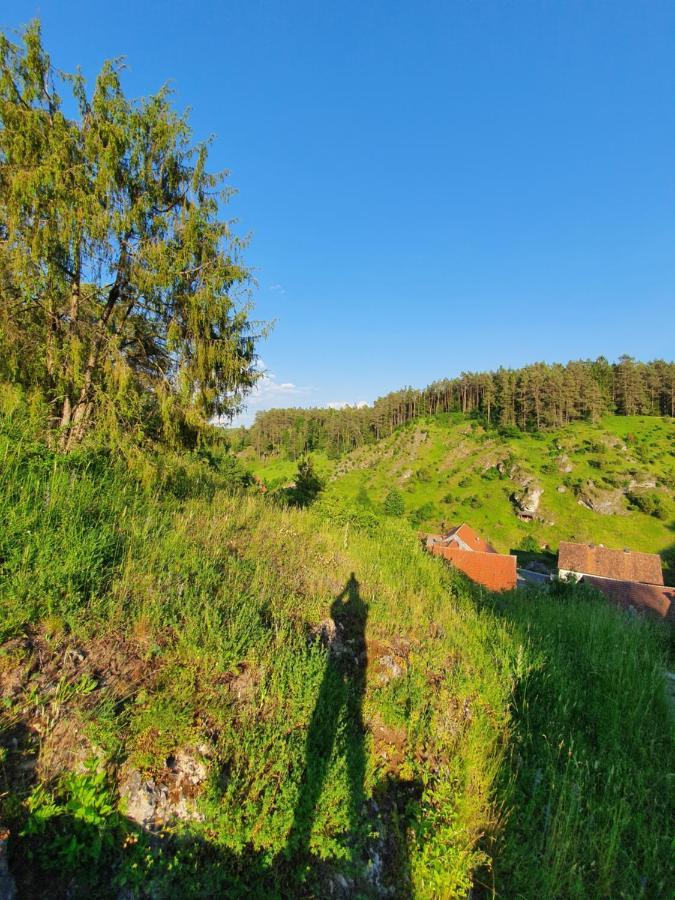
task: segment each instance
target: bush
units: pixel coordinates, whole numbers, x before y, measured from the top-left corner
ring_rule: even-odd
[[[667,519],[667,510],[663,499],[661,495],[653,492],[643,493],[627,492],[626,497],[631,507],[639,510],[646,514],[662,520]]]
[[[435,506],[432,502],[427,502],[415,510],[414,510],[410,517],[412,524],[418,527],[424,522],[430,521],[438,516],[438,512]]]
[[[403,496],[399,490],[395,488],[389,490],[383,504],[383,510],[385,515],[399,517],[403,515],[405,511]]]
[[[536,539],[531,535],[526,535],[519,543],[518,549],[526,553],[540,553],[540,546]]]
[[[292,506],[304,507],[308,506],[315,501],[320,492],[323,490],[323,484],[315,471],[311,457],[307,456],[302,458],[299,462],[294,486],[286,490],[286,499]]]

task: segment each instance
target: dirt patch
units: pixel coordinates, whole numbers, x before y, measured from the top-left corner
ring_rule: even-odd
[[[102,758],[102,750],[94,746],[84,733],[82,724],[77,717],[69,717],[63,716],[42,739],[35,772],[42,781],[51,781],[67,770],[82,774],[86,772],[86,763],[93,758]]]
[[[138,642],[129,640],[120,634],[114,634],[94,640],[83,648],[84,656],[81,662],[82,673],[90,675],[103,687],[107,688],[115,698],[119,700],[127,698],[141,689],[155,682],[158,672],[157,660],[149,657],[145,646]]]
[[[254,696],[257,688],[260,682],[260,674],[258,670],[243,662],[240,666],[236,674],[229,676],[226,682],[231,697],[238,703],[245,703],[250,701]]]
[[[373,750],[378,763],[387,774],[398,775],[406,759],[407,735],[404,728],[388,726],[376,721],[370,728],[373,739]]]
[[[379,684],[384,685],[397,678],[401,677],[407,670],[409,663],[409,656],[414,642],[399,635],[390,642],[372,640],[366,641],[369,677],[373,678]]]

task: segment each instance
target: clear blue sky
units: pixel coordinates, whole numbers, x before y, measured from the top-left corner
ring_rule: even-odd
[[[641,358],[672,357],[675,334],[675,2],[574,0],[456,0],[411,2],[238,0],[234,2],[17,0],[0,11],[0,25],[7,29],[41,16],[46,44],[57,65],[93,76],[104,57],[126,55],[128,92],[144,95],[169,79],[176,88],[178,106],[190,105],[197,135],[216,134],[212,165],[229,169],[238,194],[230,209],[253,239],[246,257],[258,276],[257,315],[278,321],[260,353],[271,374],[252,410],[266,406],[371,400],[390,390],[473,369],[628,352]]]

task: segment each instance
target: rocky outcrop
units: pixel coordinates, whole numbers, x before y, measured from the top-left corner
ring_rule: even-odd
[[[644,476],[637,479],[631,479],[628,486],[628,491],[638,491],[656,488],[657,484],[656,480],[648,476]]]
[[[199,821],[203,818],[196,808],[196,800],[206,780],[208,772],[206,763],[202,760],[203,752],[197,753],[186,750],[179,750],[167,759],[164,769],[155,777],[147,777],[134,767],[128,768],[124,773],[119,784],[119,792],[126,816],[144,828],[152,830],[159,829],[173,821]],[[204,751],[209,748],[199,748]]]
[[[537,515],[539,510],[541,497],[544,493],[544,489],[534,481],[533,477],[525,475],[520,477],[520,489],[513,492],[511,499],[514,505],[517,516],[524,520],[529,520],[534,519]]]
[[[621,489],[607,490],[598,487],[592,480],[587,480],[583,486],[578,497],[578,504],[588,509],[603,515],[621,515],[626,514],[624,503],[624,494]]]
[[[567,455],[562,453],[556,460],[559,471],[563,473],[568,474],[573,471],[573,467]]]
[[[526,520],[531,520],[538,517],[539,506],[544,490],[536,481],[533,475],[525,471],[516,464],[510,467],[508,471],[509,478],[519,487],[511,495],[511,501],[519,518]]]

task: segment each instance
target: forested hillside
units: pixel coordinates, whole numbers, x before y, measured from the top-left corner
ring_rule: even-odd
[[[258,413],[251,429],[237,431],[235,438],[238,447],[251,446],[259,456],[282,453],[292,458],[309,451],[323,451],[332,457],[391,435],[396,428],[420,418],[441,413],[460,412],[486,424],[529,431],[556,428],[578,420],[596,422],[605,414],[675,416],[675,363],[659,360],[644,364],[624,355],[616,364],[602,358],[551,365],[539,363],[516,370],[501,368],[494,372],[464,373],[457,378],[438,381],[421,390],[406,388],[376,400],[373,405],[340,409],[275,409]]]

